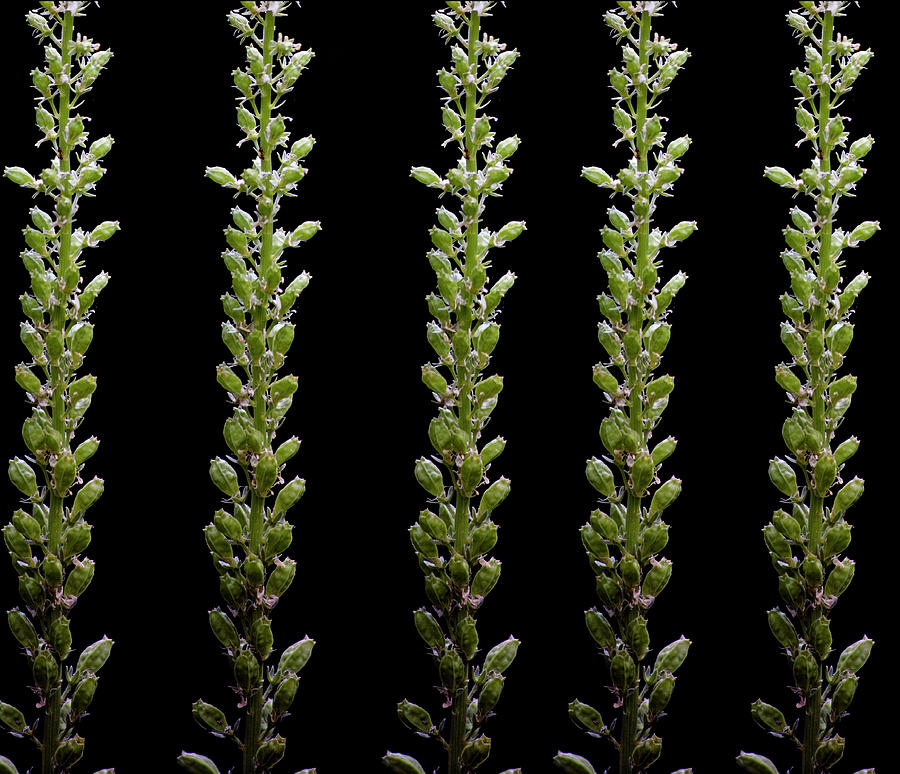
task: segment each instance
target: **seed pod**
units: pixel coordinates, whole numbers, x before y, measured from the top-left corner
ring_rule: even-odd
[[[5,544],[10,552],[24,559],[30,559],[32,555],[30,544],[25,539],[22,535],[12,524],[8,524],[2,529]]]
[[[657,761],[661,753],[661,749],[662,743],[660,737],[654,735],[649,738],[644,740],[635,747],[633,757],[633,764],[640,770],[645,770],[652,764]]]
[[[296,574],[296,562],[290,559],[286,559],[278,563],[269,576],[267,581],[265,590],[266,596],[275,597],[279,597],[285,594],[293,581]]]
[[[58,662],[49,650],[45,649],[39,650],[32,663],[32,672],[35,685],[45,694],[49,693],[59,682],[60,678],[60,670]]]
[[[813,471],[814,475],[813,478],[816,490],[820,495],[824,497],[834,482],[836,477],[836,462],[834,456],[828,452],[820,455]]]
[[[469,584],[470,576],[470,567],[464,558],[460,555],[454,555],[448,563],[449,574],[452,581],[456,586],[461,588]]]
[[[864,489],[864,483],[862,479],[855,477],[837,492],[832,508],[832,512],[833,516],[845,513],[862,496]]]
[[[417,760],[410,756],[406,755],[388,752],[381,760],[394,774],[425,774],[424,770]]]
[[[85,550],[90,543],[91,539],[91,526],[82,521],[77,523],[66,530],[63,537],[61,555],[65,560],[75,556]]]
[[[821,743],[816,750],[814,758],[816,765],[826,771],[830,770],[843,756],[845,745],[845,740],[839,736],[835,736]]]
[[[789,540],[795,542],[800,542],[801,538],[801,528],[799,522],[781,509],[773,514],[773,523],[779,533]]]
[[[284,756],[286,745],[286,740],[281,735],[276,736],[262,743],[258,749],[256,755],[256,763],[260,770],[268,771],[277,764]]]
[[[654,666],[653,673],[659,675],[665,672],[674,674],[683,663],[687,656],[691,641],[682,637],[663,648],[657,656]]]
[[[637,677],[637,668],[631,656],[624,650],[619,650],[612,659],[610,663],[610,673],[613,684],[619,691],[625,691],[636,683]]]
[[[70,768],[82,758],[84,750],[84,739],[77,735],[67,738],[59,744],[53,757],[54,766],[58,766],[60,770],[66,771]]]
[[[655,467],[651,457],[648,453],[643,453],[636,456],[631,471],[631,481],[633,490],[639,494],[644,493],[649,485],[652,481],[655,473]]]
[[[41,583],[29,575],[24,575],[19,577],[18,584],[18,591],[20,596],[27,606],[34,610],[40,610],[43,606],[45,597],[44,590]]]
[[[192,706],[192,714],[196,722],[203,727],[215,733],[219,734],[224,733],[229,726],[225,714],[218,708],[201,700],[197,700]]]
[[[240,638],[236,629],[230,618],[224,613],[220,609],[216,608],[209,612],[209,620],[212,631],[221,644],[226,648],[232,650],[236,650],[240,643]]]
[[[660,513],[672,504],[680,494],[681,490],[681,480],[677,478],[672,477],[659,487],[652,497],[649,512],[650,516]]]
[[[634,557],[627,554],[619,561],[619,572],[625,585],[629,588],[635,588],[640,584],[641,576],[640,565]]]
[[[211,552],[218,558],[228,561],[233,560],[233,550],[231,544],[219,530],[214,525],[210,524],[204,529],[204,533],[207,545]]]
[[[75,690],[72,696],[72,715],[76,717],[86,711],[92,702],[95,694],[98,683],[98,678],[92,674],[87,674],[79,681]]]
[[[599,558],[605,558],[609,556],[609,551],[606,542],[597,531],[596,532],[590,524],[584,524],[580,531],[582,542],[586,550],[591,554]]]
[[[72,643],[72,637],[69,622],[67,618],[61,616],[52,620],[49,629],[49,642],[58,656],[61,662],[65,660],[69,653]]]
[[[779,584],[779,593],[786,604],[795,609],[800,609],[806,600],[805,592],[803,586],[795,577],[786,574],[780,576],[778,580]]]
[[[640,554],[643,560],[647,560],[651,556],[660,552],[668,544],[668,525],[660,521],[657,521],[644,529],[641,535],[640,542]]]
[[[242,650],[237,657],[234,663],[234,674],[237,685],[243,692],[248,693],[252,690],[259,684],[261,677],[261,669],[258,661],[251,651],[247,650]]]
[[[464,747],[461,756],[461,760],[466,769],[471,771],[486,761],[489,757],[491,746],[491,742],[490,738],[482,734]]]
[[[308,661],[315,643],[312,639],[307,637],[295,643],[283,651],[279,663],[277,671],[282,674],[286,672],[297,674],[301,671]]]
[[[805,693],[809,693],[811,689],[816,688],[819,684],[819,668],[816,660],[812,653],[808,650],[803,649],[795,656],[793,664],[793,674],[796,685]]]
[[[829,622],[827,618],[822,617],[813,621],[810,627],[810,637],[811,643],[817,654],[820,660],[824,661],[831,649],[832,639]]]
[[[264,553],[265,561],[269,562],[276,556],[284,552],[290,545],[292,541],[292,534],[293,526],[286,522],[281,522],[274,525],[267,530],[264,539]]]
[[[804,577],[808,585],[813,588],[817,588],[822,585],[824,578],[822,563],[818,558],[812,555],[807,555],[802,566]]]
[[[37,492],[37,485],[35,472],[27,462],[17,457],[10,461],[8,469],[9,479],[18,490],[27,497],[33,497]]]
[[[207,757],[199,754],[184,752],[176,759],[180,766],[190,774],[220,774],[220,771],[213,761]]]
[[[488,522],[475,528],[472,533],[470,548],[470,559],[474,560],[477,557],[486,554],[492,550],[497,542],[497,525],[492,522]],[[442,524],[444,522],[437,517],[435,517]],[[443,531],[446,538],[446,526]]]
[[[610,608],[618,608],[622,601],[622,590],[617,579],[604,572],[597,577],[596,586],[597,593],[604,605]]]
[[[65,596],[76,597],[80,596],[85,592],[93,577],[95,566],[93,560],[85,559],[80,563],[76,563],[75,567],[70,571],[66,579],[64,590]]]
[[[27,726],[25,718],[20,710],[13,706],[0,701],[0,721],[8,727],[13,732],[20,734],[24,731]]]
[[[510,638],[491,649],[485,658],[483,670],[485,674],[493,672],[502,675],[515,659],[520,642],[511,636]]]
[[[586,476],[593,487],[603,496],[608,497],[612,495],[615,489],[614,481],[612,472],[606,464],[600,459],[594,457],[587,461],[586,470]]]
[[[451,694],[464,685],[467,675],[467,669],[460,656],[455,649],[451,648],[445,652],[440,661],[439,666],[439,673],[443,685]]]
[[[799,646],[799,641],[797,633],[793,625],[785,614],[781,610],[773,609],[768,612],[768,621],[770,629],[778,642],[785,648],[789,650],[795,649]]]
[[[471,586],[471,592],[473,596],[483,597],[487,595],[496,585],[499,579],[501,568],[501,564],[497,559],[492,559],[488,562],[483,564],[476,573]]]
[[[482,517],[491,512],[505,500],[510,491],[510,481],[504,477],[502,477],[488,487],[482,496],[479,503],[478,512]]]
[[[414,619],[416,628],[422,638],[429,647],[439,651],[443,649],[444,645],[444,636],[442,631],[436,620],[432,614],[423,609],[419,609],[414,614]]]
[[[443,480],[440,470],[431,461],[421,457],[416,463],[415,468],[415,476],[420,485],[432,496],[437,497],[443,493]]]
[[[10,630],[15,638],[22,647],[30,651],[35,651],[38,647],[38,637],[35,629],[28,617],[17,608],[8,611],[8,623]]]
[[[600,712],[591,706],[583,703],[577,700],[573,700],[568,706],[568,713],[570,718],[574,723],[590,733],[600,734],[605,728]]]
[[[649,635],[646,621],[642,616],[638,615],[631,620],[628,625],[626,634],[628,642],[639,662],[645,657],[649,648]]]
[[[855,561],[847,559],[836,563],[834,568],[829,573],[825,586],[825,595],[835,597],[839,596],[847,589],[855,574]]]
[[[666,375],[658,378],[652,381],[647,385],[646,390],[647,400],[651,404],[668,395],[674,390],[674,379],[670,376]]]
[[[651,693],[649,701],[649,711],[652,716],[658,716],[667,706],[671,698],[675,684],[675,677],[668,675],[658,681]]]
[[[587,759],[581,756],[569,753],[559,752],[553,759],[557,767],[567,774],[596,774],[596,771]]]
[[[239,491],[238,481],[236,472],[232,466],[226,461],[218,457],[211,462],[210,469],[210,477],[219,490],[229,497],[232,498],[236,497]]]
[[[460,480],[463,491],[470,498],[481,483],[484,476],[484,467],[480,457],[476,454],[471,454],[466,456],[460,469]]]
[[[779,774],[778,770],[775,765],[771,760],[764,756],[752,753],[741,752],[736,761],[739,766],[752,774]]]
[[[259,655],[260,661],[265,662],[268,658],[271,652],[273,644],[273,636],[271,628],[271,621],[264,615],[256,619],[252,624],[250,628],[250,643]]]
[[[856,453],[859,447],[859,440],[855,437],[851,437],[840,444],[834,452],[835,461],[838,466],[843,464]]]
[[[433,726],[429,713],[421,707],[406,700],[404,700],[398,704],[398,715],[401,721],[412,730],[424,733],[428,733]]]
[[[779,491],[787,497],[792,499],[797,496],[798,490],[796,476],[793,470],[787,462],[777,457],[770,461],[768,471],[770,479]]]
[[[835,719],[840,718],[849,707],[855,695],[858,683],[858,676],[850,674],[840,681],[834,691],[832,698],[832,715]]]
[[[827,529],[824,534],[824,540],[823,555],[826,560],[841,553],[848,547],[851,541],[851,525],[846,522],[842,521],[837,524]]]
[[[619,542],[619,525],[609,516],[597,510],[591,513],[590,522],[594,530],[601,534],[604,539],[611,542]]]
[[[651,456],[653,464],[657,466],[661,464],[664,460],[668,459],[675,450],[677,442],[674,438],[668,437],[656,445],[652,451]]]
[[[280,514],[285,513],[298,502],[305,492],[306,486],[305,480],[299,477],[296,477],[283,486],[276,497],[273,509],[273,514]]]
[[[77,674],[85,672],[96,674],[98,673],[109,657],[114,641],[104,636],[103,638],[88,646],[83,650],[79,657],[75,670]]]
[[[874,643],[870,638],[864,637],[844,650],[839,658],[836,669],[836,673],[840,674],[846,671],[852,674],[857,673],[866,663],[870,655],[872,647]]]
[[[641,591],[642,596],[647,597],[656,597],[662,592],[670,580],[672,571],[672,562],[666,559],[662,559],[654,563],[645,576]]]
[[[585,611],[585,619],[588,630],[595,642],[602,648],[608,651],[612,651],[616,643],[616,638],[610,624],[604,615],[594,608]]]

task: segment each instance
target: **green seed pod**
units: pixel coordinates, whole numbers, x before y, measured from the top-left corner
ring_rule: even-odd
[[[296,477],[283,486],[276,497],[273,509],[273,514],[280,514],[285,513],[298,502],[305,493],[306,484],[304,479]],[[276,469],[278,464],[276,460]]]
[[[818,746],[814,758],[816,765],[824,771],[829,771],[843,756],[845,745],[845,740],[838,735],[826,740]]]
[[[488,758],[490,754],[491,742],[490,738],[482,734],[466,745],[463,749],[461,757],[461,761],[467,770],[473,771],[477,767],[484,763]]]
[[[261,670],[260,665],[253,653],[248,650],[242,650],[236,659],[234,665],[234,674],[237,685],[243,692],[248,693],[255,688],[259,684],[261,677]]]
[[[641,591],[643,597],[656,597],[662,592],[670,580],[672,572],[672,562],[666,559],[662,559],[654,563],[645,576]]]
[[[64,451],[57,455],[56,463],[53,467],[52,485],[61,498],[68,493],[70,488],[76,480],[77,474],[77,466],[74,456],[68,452]]]
[[[483,670],[484,675],[493,672],[499,674],[505,672],[515,659],[520,643],[517,639],[510,637],[510,638],[491,649],[485,658]]]
[[[646,621],[642,616],[638,615],[631,620],[628,625],[626,635],[628,643],[637,658],[638,662],[642,661],[646,655],[649,648],[649,635]]]
[[[619,650],[612,659],[610,663],[610,673],[613,684],[619,691],[625,691],[636,683],[637,679],[637,668],[631,656],[624,650]]]
[[[278,476],[278,465],[276,460],[274,454],[265,452],[259,455],[254,475],[254,482],[256,491],[261,495],[264,496],[269,492],[276,481]]]
[[[672,477],[659,487],[652,497],[649,512],[650,516],[660,513],[672,504],[680,494],[682,485],[680,479]]]
[[[75,566],[69,573],[66,579],[64,590],[65,595],[71,597],[79,597],[84,593],[92,580],[94,573],[95,566],[93,560],[85,559],[80,562],[76,562]]]
[[[807,555],[802,566],[804,577],[808,585],[813,588],[817,588],[822,585],[824,578],[822,563],[818,558],[812,555]]]
[[[608,541],[613,542],[619,542],[619,525],[609,516],[598,510],[591,512],[590,521],[592,528]]]
[[[307,637],[293,644],[282,653],[277,670],[280,673],[290,672],[295,674],[299,673],[309,660],[315,641]]]
[[[775,707],[766,703],[759,699],[751,705],[751,714],[754,720],[759,726],[765,730],[779,734],[783,734],[788,725],[782,712]]]
[[[835,497],[832,509],[832,515],[835,516],[845,513],[862,496],[864,489],[864,483],[862,479],[855,477],[840,489]]]
[[[795,609],[800,609],[806,600],[805,591],[802,584],[797,579],[790,575],[785,574],[780,576],[778,580],[779,586],[779,593],[786,604]]]
[[[289,351],[295,335],[295,325],[288,323],[277,323],[269,333],[269,346],[272,351],[279,354],[284,355]]]
[[[40,649],[32,663],[32,672],[35,685],[45,694],[49,693],[60,681],[60,670],[58,662],[49,650],[45,649]]]
[[[85,648],[80,655],[75,670],[76,674],[87,673],[97,674],[106,662],[108,660],[114,641],[106,637],[104,637]]]
[[[612,418],[608,417],[601,421],[600,430],[600,438],[604,446],[611,454],[623,448],[624,436],[617,423]]]
[[[805,693],[808,693],[819,685],[819,668],[816,659],[810,651],[805,649],[799,651],[794,659],[793,666],[793,674],[795,682],[798,688]]]
[[[491,551],[497,543],[497,533],[498,529],[497,525],[492,522],[487,522],[475,528],[472,533],[469,558],[474,561],[474,559]],[[443,521],[435,517],[442,525]],[[446,526],[443,531],[446,538]]]
[[[866,663],[870,655],[872,647],[874,643],[871,639],[865,637],[846,648],[839,657],[836,669],[836,673],[840,674],[846,672],[853,674],[857,673]]]
[[[264,557],[266,562],[270,562],[273,558],[282,553],[289,547],[292,541],[292,534],[293,526],[286,522],[281,522],[274,525],[267,530],[264,539]]]
[[[15,554],[24,559],[30,559],[32,555],[30,544],[25,539],[22,535],[12,524],[8,524],[2,529],[5,544],[11,553]]]
[[[673,437],[668,437],[655,446],[651,453],[652,462],[656,466],[660,465],[663,461],[669,458],[676,448],[677,441]]]
[[[12,520],[12,524],[18,532],[21,535],[29,540],[36,541],[40,540],[42,531],[40,523],[34,518],[21,510],[17,510],[13,515]]]
[[[478,700],[478,712],[480,717],[485,718],[489,716],[495,708],[502,692],[505,680],[503,676],[497,675],[487,680],[481,690]]]
[[[300,448],[301,443],[299,439],[295,437],[291,437],[278,446],[275,452],[276,461],[279,466],[283,465],[297,454]]]
[[[842,521],[837,524],[827,529],[824,534],[824,540],[823,555],[826,560],[841,553],[848,547],[851,541],[851,525]]]
[[[569,753],[559,752],[553,759],[557,767],[567,774],[596,774],[596,771],[587,759],[581,756]]]
[[[655,323],[648,328],[647,335],[647,348],[651,353],[662,354],[665,350],[669,342],[671,333],[671,326],[665,323]]]
[[[640,743],[634,748],[633,763],[639,770],[645,770],[651,765],[658,760],[660,756],[662,743],[660,737],[654,735]]]
[[[448,385],[446,380],[432,365],[427,365],[422,367],[422,381],[429,389],[441,396],[445,395],[448,389]]]
[[[771,522],[763,530],[764,539],[767,546],[772,554],[781,558],[788,559],[792,558],[792,551],[789,543],[781,534]]]
[[[192,715],[196,722],[202,727],[215,733],[222,734],[230,727],[224,713],[218,708],[201,700],[197,700],[192,706]]]
[[[859,440],[855,437],[851,437],[840,444],[834,452],[835,461],[838,466],[842,465],[857,452],[859,445]]]
[[[660,552],[668,544],[668,525],[660,521],[657,521],[644,529],[640,538],[640,554],[643,560],[647,560],[650,557]]]
[[[290,559],[286,559],[275,563],[277,564],[270,574],[266,583],[265,596],[274,597],[279,597],[285,594],[292,583],[296,574],[296,562]]]
[[[739,766],[752,774],[779,774],[778,770],[773,762],[766,757],[758,754],[741,752],[736,761]]]
[[[259,656],[260,661],[265,662],[268,658],[271,652],[274,640],[271,628],[271,621],[264,615],[254,620],[250,628],[250,643],[256,651]]]
[[[54,766],[58,766],[60,770],[64,771],[69,769],[82,758],[84,750],[84,739],[77,735],[67,738],[59,744],[53,757]]]
[[[829,396],[834,402],[853,394],[857,387],[857,378],[851,375],[847,375],[833,382],[829,386]]]
[[[443,480],[440,470],[431,461],[421,457],[416,463],[415,468],[415,473],[416,479],[425,490],[435,498],[443,494]]]
[[[210,469],[210,477],[219,490],[224,493],[227,497],[233,498],[238,495],[239,489],[237,474],[233,467],[226,461],[218,457],[211,462]]]
[[[609,551],[606,542],[597,531],[596,532],[590,524],[584,524],[580,531],[582,542],[586,550],[591,554],[599,558],[605,558],[609,556]]]
[[[674,390],[674,379],[670,376],[666,375],[658,378],[650,382],[646,387],[646,393],[648,402],[652,404],[664,397],[668,396]]]
[[[37,492],[36,476],[34,471],[28,463],[17,457],[10,461],[8,469],[9,479],[18,490],[27,497],[33,497]]]
[[[69,622],[67,618],[61,616],[52,620],[49,629],[49,641],[61,662],[65,660],[69,653],[72,643],[72,637]]]
[[[95,454],[99,446],[99,440],[95,437],[90,437],[78,445],[74,452],[75,461],[80,466]]]
[[[631,477],[632,489],[640,495],[644,493],[649,485],[652,481],[655,473],[655,468],[652,459],[648,453],[643,453],[636,456],[631,471]]]
[[[401,721],[411,730],[426,733],[430,732],[433,726],[429,713],[421,707],[406,700],[402,700],[398,705],[398,715]]]
[[[858,684],[858,676],[850,674],[839,682],[832,696],[832,715],[835,719],[840,718],[849,707],[855,695]]]
[[[568,706],[568,713],[570,718],[574,724],[591,733],[597,734],[601,733],[606,728],[600,712],[591,706],[583,703],[577,700],[573,700]]]
[[[461,587],[468,585],[470,578],[470,567],[464,558],[459,555],[454,555],[448,563],[448,568],[451,579],[456,586]]]
[[[667,706],[671,698],[675,684],[675,677],[668,675],[659,680],[653,689],[650,696],[649,703],[649,711],[652,716],[658,716]]]
[[[233,550],[231,544],[219,530],[214,525],[210,524],[204,530],[205,539],[209,549],[217,558],[228,561],[233,560]]]
[[[478,512],[482,518],[492,511],[504,501],[509,494],[510,490],[510,483],[507,478],[502,477],[488,487],[488,488],[483,494],[479,503]]]
[[[829,574],[825,584],[825,595],[833,597],[839,596],[847,589],[855,574],[855,561],[846,559],[840,562],[837,562]]]
[[[787,462],[777,457],[770,461],[768,471],[770,479],[779,491],[787,497],[792,499],[797,496],[798,490],[796,476],[793,470]]]
[[[242,539],[243,529],[239,520],[225,511],[220,509],[214,514],[214,524],[218,531],[230,540],[235,541]]]
[[[70,384],[68,388],[68,394],[70,401],[74,404],[90,396],[95,392],[97,385],[96,376],[87,375]]]
[[[451,694],[463,686],[466,680],[467,673],[467,669],[462,659],[455,649],[451,648],[445,652],[440,661],[439,666],[439,672],[442,684]]]
[[[641,573],[640,566],[636,559],[630,555],[626,555],[619,561],[619,572],[625,585],[630,588],[635,588],[640,584],[641,578]]]
[[[28,725],[22,712],[13,706],[0,701],[0,721],[4,724],[12,731],[20,735]]]
[[[220,771],[213,761],[207,757],[199,754],[184,752],[176,759],[180,766],[190,774],[220,774]]]
[[[501,563],[495,559],[491,559],[489,562],[483,563],[476,573],[471,585],[471,593],[475,596],[485,597],[495,586],[499,579],[501,568]]]
[[[811,643],[821,661],[824,661],[831,649],[832,641],[832,636],[828,619],[823,617],[814,620],[810,626],[810,637]]]
[[[596,584],[597,593],[604,605],[609,608],[618,608],[622,601],[622,589],[620,588],[619,581],[606,573],[602,573],[597,577]]]
[[[683,663],[687,656],[691,641],[683,637],[677,640],[664,647],[658,654],[654,666],[653,673],[659,675],[665,672],[674,674]]]
[[[599,493],[605,497],[611,496],[615,490],[615,486],[612,472],[606,464],[600,459],[594,457],[587,461],[586,470],[586,475],[590,483]]]
[[[456,631],[456,638],[463,655],[467,661],[471,661],[474,657],[478,644],[479,639],[475,622],[470,617],[465,617],[457,624]]]
[[[609,622],[603,614],[596,610],[596,607],[585,611],[585,620],[588,630],[592,637],[599,646],[605,650],[610,651],[614,649],[616,642],[616,638]]]
[[[17,608],[8,611],[8,624],[12,634],[22,647],[29,651],[35,651],[38,647],[38,639],[36,631],[28,617]]]
[[[619,389],[618,381],[615,378],[605,366],[598,364],[593,367],[593,381],[599,388],[605,392],[613,395],[617,393]]]
[[[820,455],[813,471],[813,479],[816,490],[819,495],[825,497],[836,478],[836,462],[834,456],[828,452]]]
[[[86,674],[78,683],[72,697],[71,711],[72,715],[76,717],[85,712],[92,702],[95,694],[98,683],[98,678],[92,674]]]
[[[243,390],[243,384],[240,378],[231,368],[225,365],[221,365],[217,367],[217,382],[227,391],[235,395],[239,395]]]
[[[236,629],[230,618],[224,613],[220,609],[216,608],[209,612],[209,618],[210,626],[215,636],[224,647],[231,650],[236,650],[240,643],[240,638]]]
[[[415,625],[418,632],[426,644],[431,648],[439,651],[443,650],[445,639],[442,631],[436,620],[432,614],[423,609],[418,609],[414,614]]]
[[[296,696],[299,684],[299,678],[293,674],[288,674],[278,685],[273,698],[273,714],[277,717],[283,715],[292,705]]]
[[[33,453],[43,449],[46,445],[48,440],[44,430],[35,418],[30,417],[23,422],[22,433],[22,437],[28,449]]]
[[[82,521],[75,524],[66,530],[63,537],[61,556],[67,560],[79,554],[85,550],[90,543],[91,539],[91,526]]]
[[[466,456],[460,469],[460,480],[464,494],[468,497],[472,496],[476,489],[481,483],[484,476],[484,468],[480,457],[476,454],[471,454]]]
[[[24,364],[19,364],[15,370],[15,382],[27,392],[35,396],[40,394],[42,387],[40,379]]]
[[[768,612],[768,621],[770,629],[778,642],[785,648],[789,650],[797,649],[799,642],[797,633],[793,625],[786,615],[781,610],[773,609]]]
[[[497,437],[482,448],[481,453],[482,462],[487,465],[499,456],[505,448],[507,442],[501,437]]]
[[[383,764],[395,774],[426,774],[421,765],[413,757],[401,754],[393,753],[388,752],[382,759]]]
[[[779,533],[789,540],[795,542],[800,542],[801,538],[801,527],[798,521],[782,510],[774,512],[772,521]]]
[[[270,770],[284,757],[286,746],[286,740],[281,735],[276,736],[262,743],[258,749],[256,755],[256,763],[260,770],[266,771]]]
[[[432,538],[429,537],[420,524],[416,523],[409,529],[409,533],[412,545],[417,552],[428,559],[437,559],[438,555],[438,550]]]
[[[852,324],[845,322],[837,322],[830,329],[828,335],[828,346],[832,351],[842,355],[846,353],[853,339],[854,328]]]

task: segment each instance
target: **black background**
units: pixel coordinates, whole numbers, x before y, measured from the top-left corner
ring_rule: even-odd
[[[298,334],[287,366],[302,382],[285,430],[303,438],[303,450],[287,469],[308,479],[308,494],[293,513],[298,579],[274,614],[278,649],[309,633],[318,642],[284,732],[289,742],[284,772],[315,765],[323,772],[378,771],[385,749],[413,752],[429,767],[440,764],[439,752],[401,727],[394,708],[404,696],[438,713],[435,675],[412,625],[411,611],[424,603],[421,578],[405,533],[425,501],[411,474],[414,458],[431,452],[425,431],[432,409],[418,370],[427,359],[425,295],[435,282],[424,256],[438,198],[408,177],[412,164],[444,169],[456,160],[444,141],[435,71],[449,60],[427,7],[308,2],[279,26],[318,53],[288,101],[294,135],[318,138],[299,196],[281,209],[285,226],[319,218],[324,231],[289,259],[314,277],[299,303]],[[207,476],[208,459],[226,451],[220,428],[229,411],[213,373],[226,354],[218,334],[228,277],[219,257],[232,199],[202,175],[206,164],[240,170],[250,162],[245,146],[237,150],[230,71],[244,60],[224,18],[230,6],[210,3],[140,4],[108,2],[90,10],[77,28],[116,51],[85,107],[92,138],[111,133],[117,139],[96,199],[82,202],[80,224],[118,218],[123,231],[88,257],[89,275],[106,268],[113,279],[96,304],[96,333],[86,366],[101,382],[83,431],[104,441],[85,472],[106,478],[106,495],[91,513],[96,580],[73,614],[76,647],[107,634],[117,641],[89,719],[81,726],[89,744],[81,771],[115,765],[120,772],[167,771],[182,748],[210,754],[227,771],[235,752],[194,726],[189,706],[199,695],[233,711],[229,669],[207,627],[207,610],[219,603],[216,578],[201,534],[219,499]],[[675,195],[657,210],[661,227],[696,218],[700,231],[664,256],[663,278],[682,268],[690,280],[673,305],[673,336],[663,364],[678,384],[660,431],[680,440],[663,473],[682,477],[685,491],[669,515],[674,578],[649,615],[653,648],[684,634],[695,641],[661,731],[665,746],[660,772],[693,765],[698,772],[729,771],[740,748],[765,752],[787,764],[795,755],[752,725],[748,704],[759,696],[789,709],[789,668],[768,631],[764,612],[779,601],[760,530],[779,500],[766,475],[767,460],[783,451],[779,428],[789,409],[771,376],[781,352],[779,296],[789,285],[779,257],[791,198],[761,176],[764,164],[803,168],[810,152],[797,149],[789,71],[803,60],[784,20],[787,3],[688,3],[669,7],[654,28],[694,52],[663,104],[670,135],[694,138]],[[487,223],[526,219],[529,231],[494,257],[495,273],[514,268],[519,279],[502,306],[503,335],[493,364],[506,383],[491,429],[509,441],[491,474],[510,476],[514,492],[498,514],[503,578],[479,616],[483,647],[515,634],[523,643],[489,732],[495,743],[488,770],[550,771],[557,748],[588,754],[600,770],[613,763],[611,747],[583,736],[566,718],[566,704],[577,695],[612,716],[603,665],[583,627],[583,610],[596,602],[578,531],[594,501],[583,473],[584,458],[603,451],[596,431],[606,410],[589,370],[600,357],[595,297],[606,285],[596,254],[608,199],[578,176],[583,165],[622,166],[626,151],[614,148],[606,73],[620,57],[602,22],[602,3],[501,6],[483,27],[523,53],[492,104],[499,137],[515,133],[523,140],[502,198],[488,203]],[[896,636],[887,630],[895,610],[896,500],[891,452],[896,434],[894,359],[897,218],[890,215],[898,172],[894,151],[894,6],[868,2],[837,26],[877,52],[846,105],[851,136],[876,136],[859,199],[843,201],[841,224],[880,218],[883,231],[847,258],[849,276],[864,268],[874,277],[858,303],[857,332],[848,363],[860,386],[842,431],[864,441],[847,471],[867,479],[866,497],[852,512],[857,578],[833,614],[837,649],[866,634],[878,641],[843,730],[849,741],[839,772],[893,768]],[[30,199],[6,180],[2,185],[0,298],[3,419],[0,459],[25,453],[18,430],[28,411],[11,371],[25,357],[16,332],[27,278],[18,259]],[[0,5],[3,137],[0,164],[42,168],[47,146],[36,148],[29,72],[42,58],[23,20],[26,3]],[[25,663],[7,634],[0,635],[0,697],[26,705]],[[0,569],[0,605],[17,605],[14,572]],[[25,770],[31,751],[7,736],[0,745]]]

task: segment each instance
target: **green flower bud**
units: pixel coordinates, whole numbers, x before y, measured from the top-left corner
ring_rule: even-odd
[[[207,757],[199,754],[183,752],[177,759],[177,763],[190,774],[220,774],[220,771],[213,761]]]

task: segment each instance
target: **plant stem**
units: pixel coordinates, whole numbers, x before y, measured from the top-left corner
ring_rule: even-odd
[[[636,741],[639,690],[637,685],[629,688],[624,696],[622,729],[619,753],[619,774],[630,774],[632,770],[632,758]],[[642,196],[649,202],[646,178],[649,151],[644,130],[647,118],[648,97],[646,80],[638,81],[635,129],[637,138],[638,160],[638,171],[643,174]],[[628,379],[630,391],[629,418],[631,428],[642,437],[644,437],[642,393],[644,377],[642,370],[636,363],[628,366]],[[629,489],[627,493],[627,503],[625,533],[626,539],[626,550],[631,556],[636,556],[641,514],[641,496]],[[636,254],[636,272],[639,277],[647,261],[649,245],[649,227],[650,215],[648,211],[640,220]],[[645,11],[641,15],[639,47],[640,72],[646,75],[649,67],[649,49],[651,21],[651,14]],[[629,310],[629,328],[640,331],[643,324],[643,308],[635,303]],[[635,606],[628,606],[624,618],[625,631],[637,613]]]
[[[58,123],[59,129],[58,152],[64,183],[62,198],[66,211],[60,214],[59,275],[63,277],[71,261],[72,211],[72,198],[71,183],[68,174],[71,170],[71,151],[67,131],[70,114],[70,94],[72,41],[74,14],[67,9],[63,18],[61,45],[62,67],[66,76],[59,85],[59,110]],[[59,743],[60,729],[60,684],[53,685],[47,700],[42,751],[42,774],[52,774],[55,768],[53,760]],[[69,436],[67,432],[64,397],[66,386],[66,375],[64,366],[57,364],[50,366],[52,391],[52,424],[68,446]],[[50,499],[48,534],[48,552],[56,557],[60,554],[63,512],[62,500],[50,486]],[[51,310],[51,327],[65,335],[66,317],[66,308],[64,303],[57,303]],[[48,629],[62,614],[57,604],[51,607]]]
[[[461,756],[466,738],[466,719],[468,704],[469,668],[467,664],[466,678],[461,686],[455,691],[452,701],[450,743],[448,754],[448,774],[458,774],[462,773]],[[478,101],[477,84],[472,80],[466,84],[465,107],[466,171],[473,175],[477,172],[477,146],[474,139],[476,115]],[[471,428],[471,377],[464,361],[460,361],[457,368],[457,380],[461,387],[459,407],[460,426],[465,434],[467,449],[473,449],[475,443]],[[468,532],[470,499],[459,489],[455,501],[454,547],[459,554],[464,555],[466,551],[466,539]],[[481,16],[474,9],[469,15],[468,28],[468,63],[471,74],[477,72],[479,54],[477,47]],[[466,233],[465,261],[464,274],[468,274],[469,268],[475,264],[479,229],[479,217],[477,213],[471,217]],[[472,322],[471,304],[464,304],[459,311],[459,329],[468,331]]]

